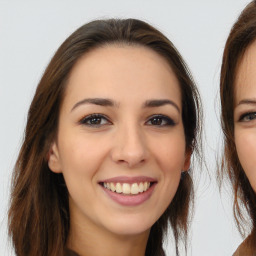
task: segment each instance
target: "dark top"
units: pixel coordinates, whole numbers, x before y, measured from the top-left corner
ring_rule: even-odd
[[[65,251],[65,256],[79,256],[77,253],[68,249]]]

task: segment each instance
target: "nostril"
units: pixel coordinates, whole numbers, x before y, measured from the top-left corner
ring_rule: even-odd
[[[119,140],[117,144],[115,144],[111,151],[111,157],[115,162],[120,164],[124,163],[128,165],[129,167],[136,166],[139,164],[144,163],[147,157],[148,157],[148,153],[146,145],[143,144],[145,143],[140,142],[141,138],[135,138],[124,134],[122,139]]]

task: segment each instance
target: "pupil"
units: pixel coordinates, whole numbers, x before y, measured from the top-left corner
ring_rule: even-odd
[[[251,120],[253,120],[255,118],[255,114],[251,114],[249,118]]]
[[[95,117],[91,119],[91,124],[100,124],[101,120],[101,118],[99,117]]]
[[[155,118],[157,117],[153,118],[152,123],[154,125],[161,125],[162,121],[162,119],[160,118]]]

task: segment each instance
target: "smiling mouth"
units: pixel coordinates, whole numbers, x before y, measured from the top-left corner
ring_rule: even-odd
[[[101,182],[100,185],[109,190],[116,193],[126,195],[137,195],[147,191],[155,182],[152,182],[146,181],[144,182],[134,183],[128,184],[130,183],[122,183],[116,182],[118,183],[110,182]]]

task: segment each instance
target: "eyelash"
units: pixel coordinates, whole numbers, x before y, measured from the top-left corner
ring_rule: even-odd
[[[248,122],[252,121],[256,119],[256,112],[247,112],[249,113],[242,114],[239,119],[239,122]]]
[[[94,128],[101,127],[106,125],[110,125],[112,124],[111,122],[105,115],[101,114],[92,114],[82,118],[79,122],[82,126],[83,125],[91,127],[96,127]],[[174,126],[176,123],[170,118],[164,115],[152,115],[146,122],[146,124],[152,126],[156,126],[160,127],[167,126]],[[101,123],[103,119],[104,120],[105,120],[103,124]],[[100,122],[98,123],[92,123],[94,122]],[[155,124],[152,122],[156,122]],[[161,123],[165,122],[164,123],[164,124]],[[150,123],[151,121],[151,125]]]

